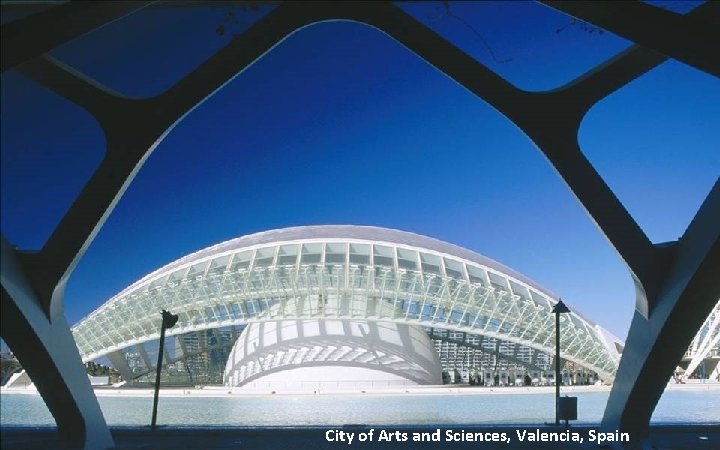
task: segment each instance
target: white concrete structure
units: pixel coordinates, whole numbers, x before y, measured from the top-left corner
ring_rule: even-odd
[[[421,327],[391,322],[372,322],[361,320],[312,319],[308,320],[288,320],[251,323],[240,336],[233,348],[224,373],[225,384],[230,387],[238,386],[246,390],[267,391],[316,392],[390,388],[419,385],[438,385],[442,383],[440,361],[430,338]]]
[[[558,297],[515,271],[479,254],[438,240],[411,233],[377,227],[338,225],[297,227],[263,232],[227,241],[190,254],[155,271],[123,290],[73,327],[73,334],[84,361],[106,356],[127,380],[154,370],[159,332],[159,309],[167,309],[180,316],[177,325],[166,332],[168,336],[187,336],[192,332],[203,332],[193,337],[166,341],[165,364],[179,362],[212,346],[231,345],[238,325],[295,320],[305,321],[299,330],[322,319],[335,319],[351,323],[390,323],[456,331],[487,338],[478,344],[501,359],[511,359],[527,368],[546,366],[554,350],[554,318],[551,311]],[[623,342],[574,310],[562,318],[561,357],[597,374],[606,381],[613,379]],[[250,352],[236,350],[233,366]],[[323,346],[343,336],[325,335]],[[260,329],[252,325],[243,339]]]

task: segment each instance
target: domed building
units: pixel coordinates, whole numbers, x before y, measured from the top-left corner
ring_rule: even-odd
[[[268,231],[238,238],[192,253],[149,274],[107,301],[73,328],[73,334],[84,361],[105,357],[132,384],[154,379],[162,308],[180,316],[177,325],[167,331],[164,353],[163,383],[192,384],[224,384],[235,389],[267,392],[276,391],[359,390],[433,384],[470,378],[484,384],[514,384],[527,376],[537,383],[552,379],[555,335],[552,309],[559,299],[548,290],[500,263],[458,246],[413,233],[368,226],[307,226]],[[622,348],[620,339],[571,308],[571,313],[562,315],[561,356],[567,383],[583,383],[613,380]]]

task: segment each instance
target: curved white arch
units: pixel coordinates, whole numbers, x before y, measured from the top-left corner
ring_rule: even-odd
[[[153,272],[116,295],[76,325],[73,334],[84,360],[91,360],[129,346],[159,338],[159,310],[168,309],[181,316],[177,326],[168,331],[168,335],[251,322],[285,319],[339,318],[398,322],[467,332],[495,338],[548,353],[554,352],[554,319],[550,311],[558,298],[522,275],[492,260],[460,247],[416,234],[382,228],[357,226],[310,226],[268,231],[230,240],[188,255]],[[573,310],[562,318],[561,356],[596,372],[604,379],[612,379],[617,368],[619,339]]]

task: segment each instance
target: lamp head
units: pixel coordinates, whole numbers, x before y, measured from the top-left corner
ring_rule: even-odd
[[[570,311],[568,307],[563,303],[561,299],[559,299],[558,303],[554,306],[552,312],[556,314],[569,313]]]
[[[170,313],[169,311],[163,310],[162,311],[162,315],[163,325],[166,329],[168,328],[172,328],[177,322],[179,318],[179,316],[175,314],[175,315]]]

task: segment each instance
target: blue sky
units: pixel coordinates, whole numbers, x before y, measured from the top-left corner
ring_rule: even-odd
[[[267,229],[310,224],[363,224],[390,227],[432,236],[470,249],[497,260],[534,279],[619,336],[625,337],[636,301],[627,270],[551,166],[521,131],[482,101],[377,30],[356,23],[334,22],[312,26],[293,34],[184,119],[154,151],[69,279],[65,304],[69,322],[74,323],[141,276],[188,253],[224,240]],[[677,62],[667,62],[596,105],[584,118],[578,138],[585,153],[654,243],[678,239],[720,173],[720,80]],[[20,248],[39,248],[102,158],[105,140],[99,126],[86,112],[11,70],[2,76],[2,233]],[[629,43],[609,33],[587,33],[547,7],[529,3],[452,4],[452,13],[463,20],[443,15],[441,3],[404,5],[405,9],[522,89],[541,90],[558,87],[627,47]],[[54,50],[53,55],[125,95],[144,97],[162,92],[264,12],[235,12],[240,24],[229,23],[225,8],[145,10]],[[222,37],[215,31],[220,23],[229,31]]]

